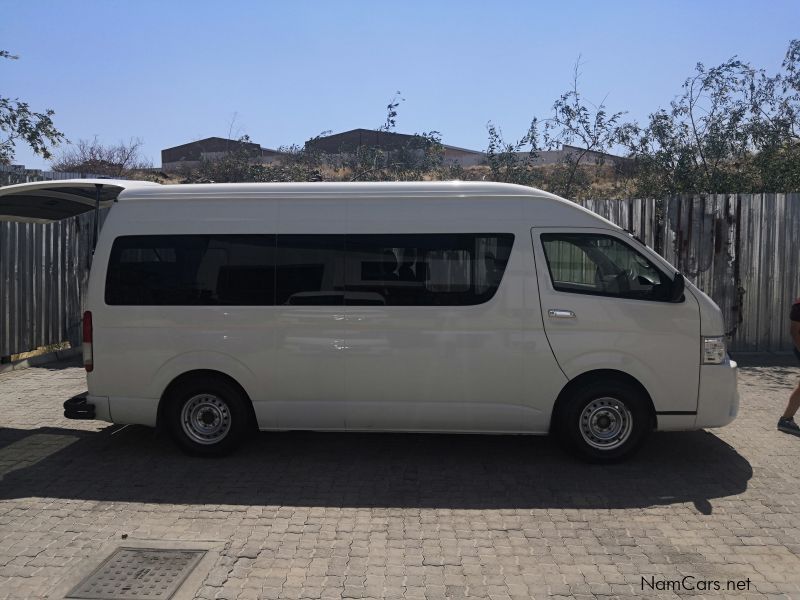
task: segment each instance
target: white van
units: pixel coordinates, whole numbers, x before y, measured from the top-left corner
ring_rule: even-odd
[[[204,455],[228,452],[251,430],[389,431],[536,434],[554,432],[584,456],[594,460],[617,459],[632,452],[651,430],[684,430],[727,425],[738,413],[736,366],[726,353],[723,320],[718,306],[663,259],[614,224],[569,201],[533,188],[495,183],[367,183],[149,185],[97,179],[0,188],[0,213],[35,219],[53,218],[52,211],[72,214],[114,202],[99,235],[90,276],[84,321],[84,354],[89,392],[64,404],[66,417],[165,427],[186,450]]]

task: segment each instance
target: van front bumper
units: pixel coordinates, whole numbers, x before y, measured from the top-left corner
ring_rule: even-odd
[[[110,421],[109,403],[107,397],[91,396],[86,391],[69,399],[63,403],[64,415],[66,418],[78,420],[99,420]]]
[[[732,422],[738,414],[739,402],[739,397],[737,385],[737,363],[727,357],[724,363],[717,365],[702,365],[700,371],[700,382],[696,428],[705,428],[722,427]]]

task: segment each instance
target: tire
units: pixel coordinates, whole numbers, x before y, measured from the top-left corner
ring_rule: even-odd
[[[172,436],[182,449],[190,454],[206,456],[220,456],[230,453],[241,443],[252,428],[252,421],[249,401],[238,388],[225,380],[212,377],[197,377],[178,386],[169,396],[166,414],[168,428]]]
[[[647,400],[637,388],[625,382],[613,381],[593,382],[572,392],[557,416],[557,432],[562,442],[566,444],[569,450],[586,460],[599,463],[618,461],[629,456],[639,448],[651,430],[651,417]]]

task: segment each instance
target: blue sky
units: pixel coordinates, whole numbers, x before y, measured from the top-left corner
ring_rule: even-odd
[[[468,1],[338,2],[152,1],[119,2],[0,0],[0,47],[20,56],[20,61],[0,61],[0,95],[24,98],[36,109],[54,108],[56,125],[73,141],[98,137],[104,144],[141,137],[145,155],[159,166],[161,149],[208,136],[221,136],[246,134],[266,148],[299,143],[325,130],[341,131],[358,127],[377,128],[385,118],[385,106],[398,89],[403,94],[396,129],[405,133],[439,130],[447,144],[484,150],[489,120],[500,127],[507,139],[522,136],[533,116],[547,117],[553,101],[570,85],[573,65],[582,56],[581,89],[590,101],[606,100],[610,110],[625,110],[637,120],[672,100],[697,61],[716,65],[734,54],[772,72],[779,67],[790,38],[800,36],[800,1],[740,1],[538,2]],[[19,145],[15,162],[42,169],[47,163]]]

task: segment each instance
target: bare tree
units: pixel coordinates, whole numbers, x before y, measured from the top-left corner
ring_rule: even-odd
[[[667,108],[650,113],[646,127],[629,127],[627,143],[637,164],[637,190],[642,196],[661,197],[678,193],[717,193],[783,191],[798,189],[800,185],[800,76],[800,41],[792,40],[779,73],[770,75],[734,57],[713,68],[697,63],[694,75],[685,80],[682,92]]]
[[[768,76],[763,70],[753,71],[752,79],[748,83],[751,111],[750,126],[751,142],[755,150],[752,159],[753,170],[757,175],[755,191],[776,191],[800,189],[800,39],[791,40],[779,72]]]
[[[90,173],[112,177],[123,177],[152,167],[152,163],[141,155],[142,141],[138,138],[132,138],[127,142],[120,142],[114,145],[104,146],[96,137],[92,140],[80,140],[75,144],[65,149],[51,165],[53,171]]]
[[[386,147],[378,146],[359,146],[353,150],[342,151],[344,167],[351,172],[350,181],[421,181],[425,175],[438,172],[442,167],[444,155],[444,147],[441,140],[441,134],[437,130],[420,133],[415,133],[403,144],[395,145],[390,142]],[[377,130],[388,134],[394,132],[400,103],[406,101],[401,96],[401,92],[397,91],[386,107],[386,120]]]
[[[550,150],[563,149],[565,145],[576,146],[576,151],[566,153],[561,162],[564,169],[562,180],[553,185],[557,192],[566,197],[570,197],[574,193],[580,165],[586,162],[587,154],[600,153],[595,164],[602,165],[602,154],[606,153],[621,142],[623,129],[621,121],[625,111],[609,113],[605,104],[606,98],[597,106],[585,100],[579,89],[580,69],[580,55],[575,63],[571,89],[560,96],[553,104],[553,116],[544,122],[543,141],[545,147]]]
[[[504,139],[501,131],[491,122],[486,125],[489,136],[489,142],[486,153],[492,181],[529,185],[541,185],[541,172],[534,168],[535,162],[538,156],[538,122],[534,117],[526,134],[521,138],[512,142],[508,142]]]

